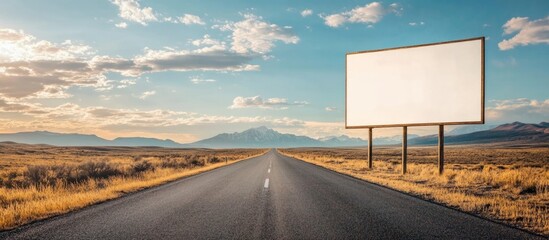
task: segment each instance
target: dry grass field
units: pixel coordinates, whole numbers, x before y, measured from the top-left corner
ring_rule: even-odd
[[[374,162],[372,171],[367,166],[367,149],[353,148],[310,148],[278,149],[281,153],[339,172],[405,192],[498,221],[507,223],[545,235],[549,235],[549,147],[515,147],[487,145],[451,146],[445,148],[445,171],[443,175],[438,175],[436,147],[408,147],[408,174],[401,175],[401,152],[399,147],[374,147],[373,154]]]
[[[27,145],[8,143],[0,143],[0,230],[10,229],[32,221],[64,213],[96,203],[119,197],[124,194],[203,172],[245,159],[263,154],[267,150],[261,149],[236,149],[226,150],[192,149],[140,148],[116,147],[55,147],[43,145]]]

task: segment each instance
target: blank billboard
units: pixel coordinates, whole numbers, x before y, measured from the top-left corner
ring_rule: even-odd
[[[478,38],[439,43],[351,53],[346,54],[346,128],[358,128],[404,126],[448,125],[455,124],[477,124],[484,123],[484,38]]]

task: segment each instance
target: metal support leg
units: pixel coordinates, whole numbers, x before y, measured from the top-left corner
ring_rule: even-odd
[[[438,164],[439,174],[442,174],[444,170],[444,127],[443,125],[439,125],[438,144]]]
[[[372,151],[373,147],[372,136],[372,128],[369,128],[368,143],[368,168],[371,169],[373,168],[373,164]]]
[[[406,174],[407,170],[407,128],[405,125],[403,128],[402,148],[402,174]]]

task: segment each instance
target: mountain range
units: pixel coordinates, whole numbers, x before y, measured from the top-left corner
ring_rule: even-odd
[[[542,122],[538,124],[530,124],[518,122],[512,122],[514,123],[503,124],[488,130],[480,131],[457,135],[445,136],[445,144],[472,144],[505,142],[524,143],[549,143],[549,122]],[[438,135],[430,135],[428,136],[424,136],[412,139],[409,142],[410,145],[424,145],[437,144],[438,140]]]
[[[104,139],[94,135],[57,133],[42,131],[11,133],[0,134],[0,142],[7,141],[29,144],[45,144],[61,146],[150,146],[176,148],[200,147],[205,148],[257,148],[280,147],[354,147],[367,145],[367,141],[360,138],[355,138],[344,135],[327,137],[316,139],[310,137],[281,133],[263,126],[246,130],[242,132],[226,133],[219,134],[213,137],[187,144],[183,144],[167,139],[146,138],[140,137],[122,137],[111,140]],[[535,143],[549,143],[549,123],[543,122],[536,124],[515,122],[492,127],[464,126],[448,132],[445,137],[445,144],[462,144],[508,142]],[[408,145],[427,145],[436,144],[439,137],[435,135],[421,136],[408,134]],[[402,136],[374,138],[374,145],[393,145],[401,143]]]
[[[146,146],[169,147],[183,147],[184,145],[168,139],[164,140],[154,138],[132,137],[121,137],[111,140],[101,138],[95,135],[91,135],[71,133],[57,133],[45,131],[36,131],[32,132],[25,132],[0,134],[0,142],[7,141],[29,144],[46,144],[60,146]]]

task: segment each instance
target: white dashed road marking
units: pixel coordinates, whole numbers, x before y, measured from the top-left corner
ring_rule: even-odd
[[[265,181],[264,188],[268,188],[269,186],[269,181],[268,177]]]

